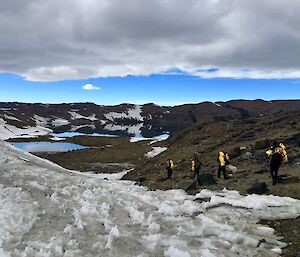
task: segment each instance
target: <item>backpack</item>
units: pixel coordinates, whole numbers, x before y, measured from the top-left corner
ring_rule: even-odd
[[[195,169],[200,169],[201,163],[198,159],[195,159]]]
[[[170,160],[170,168],[173,170],[175,166],[173,160]]]

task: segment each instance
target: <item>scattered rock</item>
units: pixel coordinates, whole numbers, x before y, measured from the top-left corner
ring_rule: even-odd
[[[239,156],[240,156],[241,152],[240,147],[235,147],[229,150],[229,154],[230,158],[235,158]]]
[[[254,184],[251,188],[247,189],[247,192],[250,194],[256,194],[261,195],[269,191],[265,182],[258,182]]]

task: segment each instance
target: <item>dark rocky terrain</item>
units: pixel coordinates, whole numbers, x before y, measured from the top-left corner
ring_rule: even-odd
[[[211,103],[213,102],[205,102],[197,104],[189,104],[171,107],[161,106],[153,104],[146,104],[141,106],[137,106],[130,104],[124,104],[113,106],[104,106],[91,103],[53,104],[45,104],[37,103],[33,104],[12,102],[13,103],[0,103],[0,118],[6,122],[19,128],[29,126],[33,127],[38,125],[52,129],[55,132],[75,131],[87,133],[105,133],[108,131],[111,133],[127,135],[139,133],[146,137],[151,137],[168,132],[172,134],[176,132],[189,127],[198,122],[203,122],[210,118],[220,119],[224,118],[229,119],[254,117],[282,111],[292,111],[300,108],[300,100],[265,101],[261,100],[248,101],[246,100],[234,100],[234,101]],[[134,114],[140,114],[135,117]]]

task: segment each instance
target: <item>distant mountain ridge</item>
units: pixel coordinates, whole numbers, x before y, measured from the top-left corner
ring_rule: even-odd
[[[19,137],[28,134],[46,134],[52,131],[57,133],[70,131],[88,133],[104,133],[130,135],[142,135],[146,137],[151,137],[166,133],[173,133],[188,127],[199,121],[204,121],[208,119],[217,119],[246,118],[254,116],[262,116],[268,114],[284,111],[292,111],[300,109],[300,100],[282,100],[266,101],[258,99],[259,100],[235,100],[224,102],[204,102],[197,104],[186,104],[172,107],[164,106],[159,106],[151,103],[143,105],[123,104],[112,106],[99,105],[92,103],[49,104],[35,103],[0,102],[0,135],[3,139],[15,136]]]

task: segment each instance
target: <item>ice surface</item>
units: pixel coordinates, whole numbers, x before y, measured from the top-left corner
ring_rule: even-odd
[[[187,195],[183,190],[149,191],[143,187],[134,185],[134,182],[118,180],[107,173],[105,178],[98,174],[84,174],[74,171],[68,171],[50,162],[19,150],[0,140],[0,256],[21,257],[51,257],[88,257],[95,256],[122,257],[137,256],[142,257],[159,256],[186,257],[202,256],[206,257],[217,256],[278,256],[285,245],[274,233],[273,229],[257,224],[260,218],[274,219],[285,218],[294,218],[300,214],[300,201],[290,198],[283,198],[270,195],[266,196],[241,196],[238,192],[225,190],[218,192],[203,190],[196,196]],[[267,240],[258,247],[258,242],[263,239]]]

